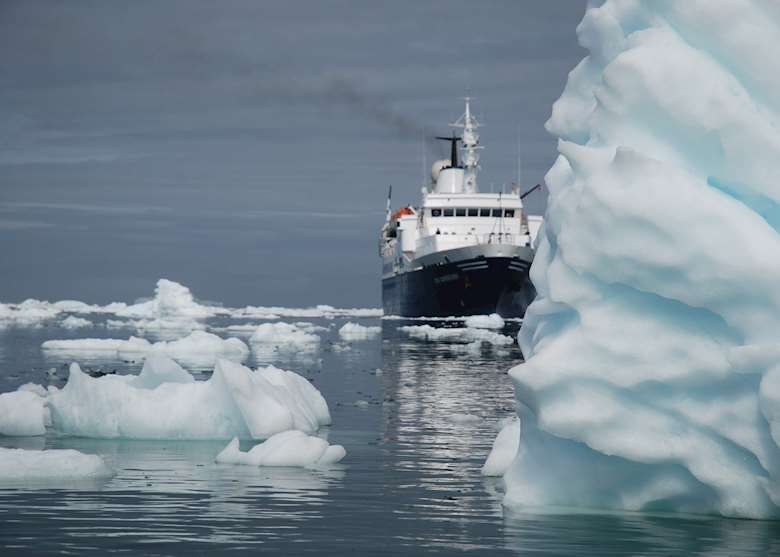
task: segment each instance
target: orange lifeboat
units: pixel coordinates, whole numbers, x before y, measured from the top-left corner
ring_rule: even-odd
[[[398,209],[393,213],[391,217],[391,221],[397,221],[401,216],[410,215],[415,215],[414,211],[410,206],[406,206]]]

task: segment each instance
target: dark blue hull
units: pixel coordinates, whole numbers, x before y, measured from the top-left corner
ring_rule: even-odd
[[[383,308],[385,315],[397,315],[407,317],[438,317],[491,314],[497,313],[506,318],[523,317],[528,306],[536,294],[528,276],[529,262],[516,257],[489,257],[428,266],[417,270],[399,274],[383,279],[382,284]]]

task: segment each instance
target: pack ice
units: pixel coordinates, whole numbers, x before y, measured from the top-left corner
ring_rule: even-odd
[[[214,334],[196,330],[187,336],[174,341],[163,341],[151,343],[145,339],[134,337],[127,339],[100,339],[88,338],[84,339],[50,340],[41,344],[45,355],[55,355],[62,359],[68,358],[75,360],[88,357],[110,357],[114,359],[142,359],[150,355],[165,355],[185,365],[197,367],[213,367],[218,359],[222,358],[243,363],[249,355],[249,348],[244,342],[236,338],[223,339]]]
[[[772,0],[609,0],[598,6],[591,5],[577,30],[580,42],[590,53],[571,73],[546,128],[559,138],[559,157],[545,178],[550,194],[544,229],[531,275],[539,295],[526,314],[518,341],[527,361],[512,370],[522,429],[517,456],[505,476],[508,505],[557,505],[717,514],[736,517],[769,518],[780,516],[780,110],[780,3]]]
[[[222,359],[218,361],[210,379],[197,382],[190,373],[165,356],[154,355],[147,358],[140,375],[110,375],[94,378],[82,372],[77,364],[72,364],[67,384],[60,390],[53,390],[46,398],[53,428],[60,433],[86,437],[148,439],[229,439],[234,437],[264,439],[280,432],[293,429],[312,434],[321,426],[330,424],[330,416],[327,404],[319,391],[300,375],[270,366],[253,371],[237,363]]]

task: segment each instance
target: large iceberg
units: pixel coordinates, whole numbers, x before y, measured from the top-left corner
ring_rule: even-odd
[[[225,360],[218,361],[211,377],[204,381],[196,381],[188,372],[166,357],[154,356],[147,359],[140,375],[110,375],[94,378],[82,372],[77,364],[72,364],[67,384],[60,390],[54,390],[47,398],[53,428],[60,433],[86,437],[148,439],[229,439],[234,437],[264,439],[280,432],[294,429],[311,434],[331,421],[327,404],[319,391],[300,375],[270,366],[253,371],[239,364]]]
[[[559,138],[559,157],[545,178],[550,194],[543,233],[531,273],[539,295],[527,312],[518,340],[527,361],[511,370],[522,424],[517,456],[506,475],[508,505],[557,505],[661,511],[680,511],[754,518],[780,517],[780,151],[780,58],[776,44],[780,31],[780,3],[772,0],[610,0],[589,9],[577,30],[580,42],[590,53],[573,71],[546,127]]]

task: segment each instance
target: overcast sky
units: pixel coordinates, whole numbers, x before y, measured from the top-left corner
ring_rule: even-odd
[[[575,28],[584,13],[585,0],[427,1],[360,2],[354,1],[6,1],[0,3],[0,289],[0,300],[75,298],[98,303],[150,295],[155,281],[162,276],[189,285],[198,297],[230,304],[379,306],[379,263],[376,248],[388,183],[394,186],[394,204],[418,203],[424,165],[447,151],[424,141],[426,135],[449,133],[446,124],[461,115],[463,95],[475,96],[475,110],[483,121],[482,190],[515,181],[519,151],[525,189],[540,181],[555,158],[555,141],[542,127],[571,70],[585,53],[576,43]],[[534,193],[528,204],[536,212],[544,208],[544,196]]]

